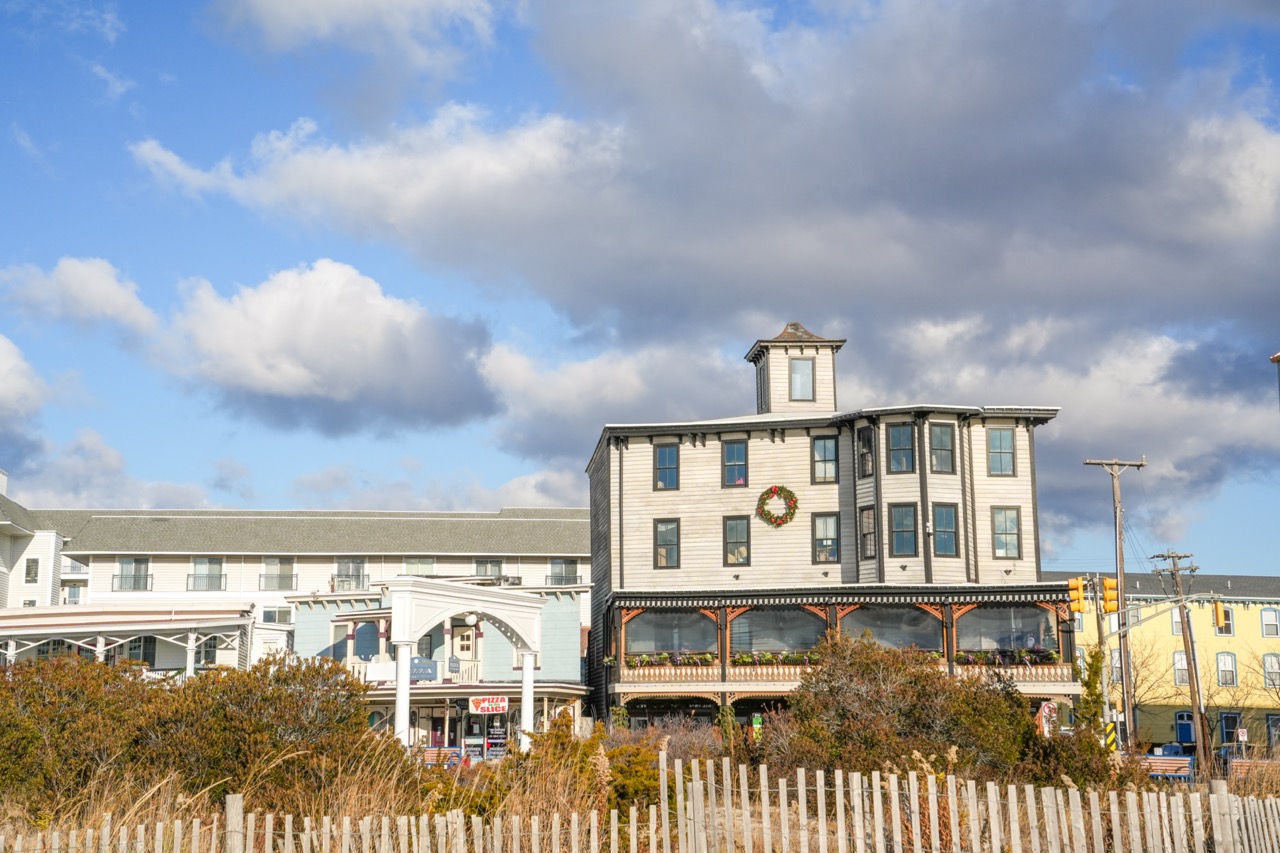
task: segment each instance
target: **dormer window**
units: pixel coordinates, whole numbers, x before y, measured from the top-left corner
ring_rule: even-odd
[[[790,363],[790,401],[814,401],[814,368],[815,360],[811,358],[791,358]]]

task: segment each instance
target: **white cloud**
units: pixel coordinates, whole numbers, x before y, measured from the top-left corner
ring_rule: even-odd
[[[113,101],[117,100],[136,85],[133,81],[118,76],[99,64],[94,64],[91,68],[92,73],[106,85],[105,94],[106,99]]]
[[[7,337],[0,335],[0,388],[4,389],[0,396],[0,426],[30,419],[37,414],[49,395],[49,389],[25,359],[20,349]]]
[[[182,308],[173,320],[172,369],[213,386],[230,408],[281,426],[309,426],[331,434],[402,427],[461,423],[494,411],[493,397],[478,371],[479,360],[490,345],[484,326],[431,315],[420,305],[385,295],[379,284],[347,265],[323,258],[311,265],[277,273],[256,287],[242,287],[226,298],[205,281],[188,282]]]
[[[464,472],[446,478],[438,477],[420,485],[405,479],[392,479],[355,471],[344,465],[337,465],[297,477],[292,484],[292,493],[302,505],[330,508],[435,511],[469,511],[492,512],[507,507],[555,507],[587,505],[587,482],[584,474],[575,468],[550,468],[517,477],[496,487],[488,487]]]
[[[113,323],[128,333],[143,335],[150,333],[157,325],[157,316],[139,299],[137,284],[123,277],[111,263],[103,259],[63,257],[48,274],[31,264],[0,268],[0,283],[8,283],[8,296],[30,313],[54,320],[67,320],[86,325],[102,322]]]
[[[178,483],[142,481],[129,475],[123,454],[107,444],[99,434],[91,430],[83,430],[67,446],[45,446],[43,455],[10,482],[10,493],[14,500],[30,508],[200,508],[210,505],[204,490],[196,486]]]

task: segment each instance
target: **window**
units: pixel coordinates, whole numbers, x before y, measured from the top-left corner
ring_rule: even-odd
[[[1185,652],[1174,652],[1173,663],[1174,684],[1180,686],[1185,686],[1189,684],[1189,677],[1187,657]]]
[[[28,599],[23,601],[23,608],[33,608],[37,607],[38,603],[36,599]]]
[[[654,490],[674,490],[679,488],[679,446],[675,444],[662,444],[654,446]]]
[[[740,614],[730,622],[730,653],[734,655],[743,654],[805,651],[817,645],[828,628],[826,619],[800,607],[756,607]]]
[[[1280,688],[1280,654],[1269,653],[1263,655],[1263,675],[1264,687],[1270,689],[1276,689]]]
[[[1175,607],[1171,614],[1171,628],[1173,636],[1181,636],[1183,632],[1182,631],[1181,608]]]
[[[917,555],[916,520],[916,505],[892,505],[889,509],[890,514],[891,546],[890,552],[891,556],[913,556]]]
[[[39,579],[39,558],[27,558],[25,565],[25,583],[38,583]]]
[[[914,427],[910,424],[901,424],[888,426],[889,458],[889,473],[909,473],[915,471],[914,456]]]
[[[39,644],[36,649],[36,659],[42,660],[54,657],[70,655],[74,653],[71,645],[66,641],[61,639],[45,640]]]
[[[271,591],[292,590],[296,589],[296,577],[294,573],[294,561],[292,557],[265,557],[263,561],[263,573],[260,579],[260,588],[265,591]]]
[[[1043,608],[1029,605],[984,604],[962,614],[956,621],[956,647],[958,651],[993,651],[1058,650],[1056,614]]]
[[[269,624],[292,624],[292,612],[290,607],[269,607],[262,610],[262,622]]]
[[[839,516],[836,512],[828,514],[816,514],[812,515],[813,550],[812,559],[814,563],[839,562]]]
[[[335,561],[335,574],[333,578],[333,592],[340,592],[367,589],[367,579],[365,575],[365,557],[338,557]]]
[[[69,605],[78,605],[82,603],[82,598],[84,586],[69,586],[64,588],[64,604]]]
[[[815,363],[813,358],[791,358],[790,363],[790,400],[795,401],[814,401],[814,367]]]
[[[1218,686],[1233,687],[1237,685],[1236,661],[1234,653],[1225,652],[1217,653]]]
[[[1083,613],[1075,613],[1073,617],[1073,631],[1077,634],[1083,633],[1084,629],[1084,617]]]
[[[747,483],[747,444],[745,440],[731,440],[722,443],[722,487],[745,487]]]
[[[988,449],[988,462],[989,474],[993,476],[1011,476],[1015,475],[1014,454],[1014,428],[1000,427],[987,429]]]
[[[871,427],[862,427],[857,430],[858,460],[859,477],[873,477],[875,470],[875,454],[874,431]]]
[[[151,667],[156,666],[156,636],[142,636],[130,639],[125,650],[125,660],[140,661]]]
[[[420,637],[417,643],[417,656],[427,658],[431,658],[434,654],[434,648],[435,646],[434,637],[430,632]]]
[[[931,470],[935,473],[955,473],[954,446],[955,428],[950,424],[930,424],[930,448]]]
[[[1234,616],[1232,607],[1224,607],[1223,612],[1224,618],[1221,626],[1215,626],[1215,631],[1217,636],[1234,636]]]
[[[1222,738],[1222,742],[1224,745],[1238,742],[1238,733],[1240,725],[1240,719],[1241,715],[1237,712],[1222,712],[1220,715],[1220,722]]]
[[[206,666],[212,666],[216,664],[217,641],[217,637],[208,637],[199,644],[196,654],[196,661],[197,665]]]
[[[943,624],[939,618],[915,606],[863,604],[840,619],[840,630],[856,639],[864,636],[867,631],[871,631],[872,639],[881,645],[896,648],[916,647],[925,650],[943,650]]]
[[[1265,608],[1261,611],[1262,637],[1280,637],[1280,610],[1269,608]]]
[[[680,544],[679,520],[670,519],[666,520],[654,520],[654,563],[656,568],[678,568],[680,564],[679,560]]]
[[[1194,717],[1192,712],[1188,711],[1180,711],[1175,714],[1175,739],[1180,743],[1193,743],[1195,740],[1194,729]]]
[[[724,517],[723,524],[723,530],[725,553],[724,566],[743,565],[750,565],[750,516]]]
[[[992,508],[993,557],[1004,559],[1017,559],[1021,558],[1020,547],[1020,510],[1016,508]]]
[[[579,583],[578,560],[571,558],[551,558],[549,564],[548,585],[570,585]]]
[[[436,561],[434,557],[426,556],[412,556],[405,558],[405,573],[414,576],[431,576],[435,574],[435,567]]]
[[[1121,653],[1119,649],[1112,649],[1110,652],[1110,680],[1112,684],[1119,684],[1123,682]]]
[[[876,515],[874,507],[864,507],[859,510],[859,533],[861,546],[860,551],[861,558],[872,559],[876,557],[876,531],[875,527]]]
[[[501,577],[503,572],[503,564],[501,559],[493,558],[476,558],[474,562],[475,575],[482,577]]]
[[[716,622],[705,613],[693,610],[645,610],[628,621],[623,629],[624,655],[635,655],[659,653],[715,653],[719,645],[719,635]]]
[[[813,484],[838,483],[838,436],[815,436],[812,440],[812,457],[811,480]]]
[[[957,507],[953,504],[935,504],[933,508],[933,544],[935,556],[944,557],[953,557],[958,556],[957,536]]]
[[[195,591],[222,591],[225,587],[225,580],[222,570],[222,559],[218,557],[198,557],[193,559],[193,572],[188,578],[188,590]]]
[[[145,591],[151,589],[151,579],[149,571],[149,558],[131,557],[120,557],[118,561],[119,574],[113,579],[113,589],[120,591]]]

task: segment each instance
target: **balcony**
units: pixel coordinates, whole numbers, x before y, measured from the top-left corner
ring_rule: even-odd
[[[1080,693],[1081,685],[1075,680],[1075,668],[1073,664],[1064,662],[1053,663],[956,665],[954,669],[955,676],[959,678],[978,678],[988,680],[1002,677],[1012,682],[1022,693],[1036,693],[1042,691],[1050,691],[1062,693]]]
[[[581,583],[581,576],[577,575],[559,574],[546,575],[546,585],[550,586],[573,585],[577,585]]]
[[[292,591],[297,589],[297,575],[293,574],[261,574],[259,580],[259,587],[260,591]]]
[[[786,683],[797,685],[808,666],[801,664],[729,665],[726,679],[722,682],[720,663],[716,660],[709,664],[689,665],[668,665],[660,664],[636,666],[623,665],[618,669],[617,682],[621,684],[679,683],[686,684],[719,684],[731,682],[762,683]]]
[[[153,575],[149,574],[144,575],[129,574],[125,575],[112,575],[112,591],[151,591]]]
[[[65,557],[61,574],[64,577],[84,578],[88,576],[88,567],[84,564]]]
[[[187,574],[187,591],[224,591],[226,587],[226,574]]]
[[[422,685],[459,684],[481,684],[481,661],[477,659],[459,659],[459,672],[449,672],[449,660],[436,661],[436,675],[434,679],[414,679],[413,683]],[[374,684],[387,683],[393,684],[396,679],[396,665],[394,661],[375,661],[347,660],[346,668],[357,678],[365,682]]]
[[[346,592],[368,590],[369,580],[368,575],[336,574],[331,576],[331,592]]]

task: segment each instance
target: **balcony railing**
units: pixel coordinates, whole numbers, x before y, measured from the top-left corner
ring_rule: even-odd
[[[112,575],[112,591],[150,591],[152,588],[152,580],[153,576],[150,574],[143,575],[130,574],[126,575]]]
[[[577,575],[559,574],[553,574],[546,577],[546,583],[548,586],[571,585],[577,585],[581,583],[581,576]]]
[[[722,683],[720,664],[718,660],[710,664],[694,665],[664,665],[660,664],[632,667],[624,665],[618,668],[617,679],[618,683]],[[791,683],[798,684],[808,667],[803,664],[780,664],[738,665],[730,664],[727,673],[727,682],[774,683]]]
[[[293,574],[261,574],[259,589],[262,591],[287,591],[296,590],[297,586],[297,575]]]
[[[364,575],[334,574],[331,578],[331,590],[334,592],[344,592],[365,590],[368,589],[369,580],[368,576]]]
[[[83,576],[88,574],[88,568],[85,564],[69,559],[65,559],[62,571],[62,576]]]
[[[187,574],[187,591],[224,591],[226,587],[226,574]]]
[[[477,659],[459,659],[459,672],[449,672],[449,660],[437,661],[435,679],[415,679],[413,684],[441,684],[447,682],[454,684],[474,684],[481,683],[481,661]],[[347,660],[346,665],[348,670],[360,680],[371,683],[395,683],[395,661],[375,661]]]
[[[1055,663],[1009,664],[994,665],[990,664],[957,665],[954,670],[957,677],[990,679],[999,674],[1017,684],[1061,684],[1074,682],[1074,664],[1063,662]]]

